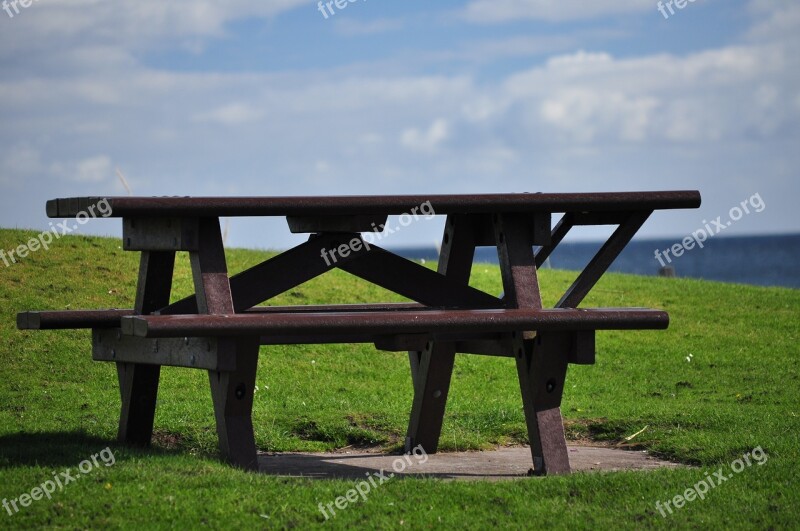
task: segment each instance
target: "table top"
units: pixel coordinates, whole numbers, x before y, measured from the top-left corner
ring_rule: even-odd
[[[699,208],[701,201],[700,193],[696,191],[646,191],[640,192],[565,193],[528,193],[461,195],[306,196],[264,197],[81,197],[55,199],[47,202],[47,215],[52,218],[72,218],[87,212],[93,207],[104,217],[227,217],[250,216],[323,216],[380,215],[396,215],[418,212],[423,215],[512,213],[557,212],[601,212],[646,211],[668,209]],[[102,210],[96,207],[102,203]]]

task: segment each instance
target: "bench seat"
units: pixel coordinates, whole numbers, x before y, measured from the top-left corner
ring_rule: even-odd
[[[119,328],[121,318],[137,314],[133,309],[106,309],[104,310],[72,310],[50,311],[33,311],[21,312],[17,314],[17,329],[22,330],[96,329],[111,328]],[[249,309],[246,313],[274,313],[343,312],[386,311],[395,311],[425,308],[419,303],[386,303],[384,304],[350,304],[328,305],[288,306],[259,306]]]
[[[437,310],[375,311],[364,312],[250,313],[227,315],[211,315],[127,316],[121,318],[122,334],[148,338],[281,335],[348,334],[358,333],[381,334],[454,334],[475,332],[494,333],[521,331],[570,331],[595,330],[666,329],[669,321],[668,314],[662,311],[642,308],[598,308],[594,309],[555,309]]]

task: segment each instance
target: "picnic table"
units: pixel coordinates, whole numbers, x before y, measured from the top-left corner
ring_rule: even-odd
[[[161,365],[208,370],[221,454],[232,464],[247,469],[258,469],[252,419],[253,396],[260,345],[288,344],[371,343],[383,351],[408,351],[414,394],[405,445],[407,452],[419,445],[429,454],[437,451],[456,352],[515,358],[535,474],[569,473],[570,468],[560,408],[568,364],[592,364],[595,360],[595,331],[613,329],[664,329],[669,325],[667,312],[641,308],[578,308],[582,301],[654,210],[700,207],[699,191],[662,192],[314,197],[93,197],[58,199],[47,202],[47,214],[53,218],[73,218],[102,204],[111,217],[123,218],[123,249],[142,252],[134,308],[126,309],[21,312],[18,316],[19,329],[92,329],[92,359],[116,363],[121,396],[121,409],[118,438],[123,443],[149,445],[152,435]],[[236,216],[284,216],[292,233],[309,234],[308,241],[230,277],[227,269],[219,218]],[[615,230],[553,308],[543,308],[537,271],[573,227],[614,224]],[[384,227],[389,216],[418,212],[422,204],[446,219],[437,271],[388,251],[364,235]],[[336,267],[409,299],[409,303],[268,306],[269,300]],[[501,298],[468,285],[475,251],[480,246],[497,247],[504,292]],[[171,303],[174,264],[177,251],[189,251],[195,294]],[[563,214],[553,227],[551,216]]]

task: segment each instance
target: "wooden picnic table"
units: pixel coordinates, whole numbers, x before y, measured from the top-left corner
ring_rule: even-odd
[[[568,473],[570,469],[560,407],[568,364],[594,364],[596,329],[666,329],[669,315],[662,311],[638,308],[578,308],[582,301],[654,210],[698,208],[701,195],[695,191],[662,192],[316,197],[93,197],[58,199],[46,203],[49,217],[73,218],[103,203],[105,213],[123,220],[123,249],[142,252],[135,303],[132,309],[25,312],[18,315],[19,329],[92,329],[93,360],[116,362],[121,392],[120,442],[145,445],[151,441],[161,365],[208,370],[221,452],[232,464],[248,469],[258,469],[251,413],[260,345],[331,343],[374,343],[379,350],[409,352],[414,395],[406,439],[407,452],[420,444],[428,454],[437,450],[456,352],[511,357],[516,361],[535,473]],[[227,268],[218,218],[234,216],[284,216],[292,233],[310,234],[308,241],[231,277]],[[553,308],[543,308],[537,271],[574,226],[617,225],[615,230]],[[277,296],[336,267],[406,298],[413,302],[278,307],[262,305]],[[363,234],[383,229],[389,216],[418,213],[422,207],[446,218],[437,272],[385,250]],[[504,291],[502,299],[469,286],[475,250],[479,246],[497,247]],[[189,251],[196,294],[170,304],[176,251]],[[564,214],[553,227],[553,213]]]

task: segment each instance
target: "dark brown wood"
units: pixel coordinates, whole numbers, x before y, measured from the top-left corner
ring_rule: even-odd
[[[176,337],[204,337],[261,335],[308,336],[310,340],[314,335],[359,334],[387,335],[412,334],[448,335],[455,338],[477,332],[484,333],[510,332],[515,330],[548,331],[643,329],[665,329],[669,323],[667,313],[657,310],[629,308],[534,309],[522,308],[489,310],[437,310],[373,312],[324,312],[316,313],[300,312],[278,313],[251,312],[240,314],[155,316],[129,316],[121,319],[123,334],[151,338]]]
[[[553,229],[551,234],[551,238],[549,243],[539,248],[535,253],[535,263],[537,268],[540,268],[546,261],[555,249],[563,240],[569,232],[575,225],[574,221],[575,217],[573,213],[565,213]]]
[[[119,328],[121,317],[134,315],[135,311],[131,309],[120,310],[116,309],[108,310],[83,310],[61,311],[38,311],[22,312],[17,315],[17,325],[19,330],[47,330],[70,329],[90,329]]]
[[[135,309],[110,309],[106,310],[76,310],[54,311],[31,311],[17,313],[17,327],[21,330],[93,329],[120,328],[120,318],[135,315]],[[288,313],[345,312],[368,311],[396,311],[418,309],[422,309],[426,307],[417,303],[379,303],[374,304],[309,305],[305,306],[262,306],[251,308],[244,312],[261,313]]]
[[[215,218],[202,218],[200,222],[200,243],[198,251],[189,253],[195,289],[198,313],[205,314],[235,314],[228,275],[223,243],[219,226],[219,221]]]
[[[349,233],[331,233],[312,238],[308,241],[263,262],[230,278],[230,287],[234,305],[234,310],[238,313],[253,307],[294,288],[342,264],[358,258],[368,251],[363,247],[345,257],[337,255],[336,262],[328,254],[326,262],[323,252],[355,239],[362,241],[360,235]],[[192,295],[160,310],[160,314],[166,315],[198,313],[196,297]]]
[[[571,333],[571,343],[567,358],[568,363],[580,365],[591,365],[595,363],[596,353],[595,330],[580,330]]]
[[[255,334],[248,337],[236,338],[234,359],[235,371],[208,370],[221,454],[232,464],[247,470],[257,470],[258,466],[252,419],[252,407],[259,350],[259,336]],[[198,251],[190,253],[198,311],[209,316],[234,313],[234,307],[219,223],[216,218],[202,218],[200,222],[200,243]],[[193,316],[196,320],[202,316]]]
[[[542,343],[542,327],[521,327],[512,336],[513,346],[535,473],[569,473],[570,468],[560,409],[560,398],[566,375],[568,351],[532,347]],[[543,311],[532,241],[523,218],[513,215],[498,215],[495,225],[496,237],[506,301],[508,307]],[[552,401],[557,394],[558,400],[554,407]]]
[[[396,255],[376,246],[371,246],[371,250],[358,259],[339,265],[341,269],[370,282],[415,301],[430,306],[445,306],[453,308],[502,308],[504,303],[498,298],[459,282],[450,277],[433,271],[419,264]]]
[[[236,339],[234,363],[236,367],[235,371],[208,371],[221,454],[233,465],[247,470],[258,470],[257,454],[252,419],[252,410],[259,351],[259,342],[257,337],[245,337]]]
[[[626,246],[652,213],[651,211],[641,211],[631,213],[626,221],[618,227],[612,235],[600,249],[555,306],[560,308],[577,307]]]
[[[542,475],[547,474],[565,474],[570,472],[570,467],[560,407],[567,370],[567,355],[572,346],[572,338],[570,333],[550,333],[544,332],[537,335],[536,339],[517,342],[517,365],[526,421],[534,466],[534,473]]]
[[[117,369],[121,399],[121,409],[118,436],[120,442],[138,445],[149,445],[152,437],[160,370],[160,366],[139,363],[117,362]],[[135,308],[135,313],[145,315],[169,302],[174,267],[175,253],[153,251],[141,253]]]
[[[71,217],[93,212],[123,218],[124,249],[143,250],[135,309],[127,310],[52,312],[23,312],[16,317],[20,329],[93,328],[93,358],[117,362],[122,402],[120,440],[144,445],[150,442],[161,364],[208,369],[221,452],[230,462],[247,469],[257,469],[252,419],[252,401],[260,344],[368,342],[390,350],[408,348],[415,394],[406,441],[407,450],[419,444],[429,453],[437,451],[456,352],[515,357],[536,473],[569,473],[560,407],[568,363],[589,364],[595,361],[595,330],[665,328],[669,320],[665,312],[642,309],[576,309],[654,209],[698,208],[701,196],[695,191],[582,194],[511,194],[411,196],[185,198],[100,197],[60,199],[48,202],[47,212],[50,217]],[[286,216],[292,232],[312,233],[310,241],[229,279],[218,221],[219,216]],[[328,305],[308,307],[255,307],[272,298],[336,267],[415,301],[411,304],[377,305]],[[553,309],[542,309],[537,270],[575,225],[620,225]],[[387,216],[405,214],[416,218],[448,215],[438,273],[365,242],[358,232],[370,232],[385,223]],[[468,286],[475,246],[497,245],[505,291],[503,300]],[[189,250],[196,294],[168,305],[176,250]],[[329,261],[327,252],[350,241],[361,247]],[[565,213],[555,228],[550,229],[551,213]]]
[[[418,219],[428,217],[432,211],[437,215],[542,212],[600,212],[692,208],[700,207],[700,194],[696,191],[655,191],[651,192],[496,194],[466,195],[414,195],[374,196],[294,197],[83,197],[52,200],[47,202],[47,214],[51,217],[73,217],[104,200],[111,208],[110,217],[198,217],[273,216],[344,216],[378,214],[387,215],[417,214]]]
[[[423,351],[409,351],[409,356],[414,392],[414,396],[405,443],[405,451],[409,452],[419,445],[428,453],[436,453],[442,428],[456,351],[454,342],[429,342]],[[437,274],[442,278],[446,279],[455,287],[468,287],[476,245],[474,219],[461,215],[450,215],[445,224]],[[470,305],[471,300],[466,300],[463,295],[445,294],[449,298],[427,301],[434,304]]]
[[[344,233],[377,232],[382,232],[388,218],[386,215],[376,215],[329,216],[287,216],[287,222],[291,232],[296,234],[309,233],[329,233],[333,232]]]

